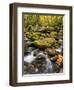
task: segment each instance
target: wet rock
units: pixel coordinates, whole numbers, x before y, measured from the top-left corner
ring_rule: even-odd
[[[47,72],[48,73],[54,73],[53,68],[53,64],[50,59],[48,62],[47,60],[47,70],[46,68]]]
[[[37,56],[40,51],[39,49],[35,49],[34,52],[34,54],[32,55]]]
[[[24,74],[27,74],[28,72],[28,68],[29,64],[28,63],[24,61]]]
[[[60,68],[60,73],[63,73],[63,68]]]
[[[24,69],[24,73],[27,74],[36,74],[34,67],[30,64],[31,65],[29,65],[25,68]]]
[[[48,52],[48,55],[51,57],[56,55],[56,51],[55,48],[48,48],[44,51]]]
[[[60,66],[58,64],[54,63],[53,65],[54,73],[59,73],[60,71]]]
[[[24,41],[28,41],[29,40],[25,35],[24,37]]]
[[[57,60],[58,56],[56,55],[52,57],[49,59],[53,62],[55,62]]]
[[[59,53],[57,60],[56,59],[56,64],[61,65],[61,64],[63,61],[63,56],[60,54]]]
[[[32,62],[33,67],[34,66],[36,73],[43,73],[44,71],[45,69],[46,71],[46,66],[47,62],[45,57],[41,55],[37,55],[36,59]]]
[[[24,56],[26,56],[30,54],[31,54],[31,53],[34,48],[32,47],[25,47],[24,50]]]

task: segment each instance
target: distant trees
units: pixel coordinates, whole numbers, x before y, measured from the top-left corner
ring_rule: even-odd
[[[63,22],[62,24],[63,20],[63,16],[59,16],[49,15],[45,15],[31,14],[24,14],[24,27],[26,30],[30,30],[28,28],[30,27],[35,31],[43,27],[48,27],[46,28],[53,27],[57,26],[57,28],[62,28],[63,26]]]

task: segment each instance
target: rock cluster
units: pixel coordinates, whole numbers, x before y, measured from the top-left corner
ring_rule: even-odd
[[[32,58],[34,59],[30,61],[33,61],[29,63],[26,61],[24,61],[24,73],[27,74],[34,74],[38,73],[36,74],[43,73],[58,73],[62,71],[63,69],[63,30],[60,29],[56,27],[51,27],[47,28],[42,28],[37,31],[33,31],[33,33],[31,30],[27,32],[24,32],[24,57],[27,57],[29,55],[33,55],[30,57],[33,57],[28,59],[32,59]],[[43,55],[38,55],[39,51],[40,53],[42,50]],[[33,51],[35,52],[33,54],[29,54]],[[33,58],[34,57],[36,58]]]

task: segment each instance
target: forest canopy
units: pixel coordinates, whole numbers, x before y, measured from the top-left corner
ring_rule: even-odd
[[[32,14],[24,14],[24,22],[25,22],[24,26],[26,30],[27,30],[31,29],[35,31],[43,27],[47,27],[47,28],[51,27],[55,27],[55,26],[59,28],[63,28],[63,16],[60,16],[56,15],[58,16],[50,15],[40,15],[34,14],[36,15]]]

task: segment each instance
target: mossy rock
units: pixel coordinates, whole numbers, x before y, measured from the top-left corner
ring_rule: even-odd
[[[50,27],[46,27],[47,32],[48,32],[51,31],[49,32],[55,31],[55,28],[51,26]]]
[[[33,41],[33,43],[31,43],[37,47],[42,48],[46,48],[51,46],[57,41],[53,38],[46,38],[42,39]]]
[[[57,37],[57,32],[54,31],[50,33],[50,37],[55,38]]]
[[[60,30],[58,33],[59,38],[63,39],[63,30]]]
[[[39,39],[40,35],[40,33],[38,32],[26,32],[25,34],[26,38],[33,40],[35,40]]]
[[[60,44],[58,42],[53,45],[55,48],[59,48],[60,46]]]
[[[42,28],[37,31],[39,31],[45,33],[50,32],[55,30],[55,28],[53,27],[42,27]]]
[[[40,37],[40,33],[38,32],[32,32],[30,35],[30,39],[33,40],[38,40]]]

